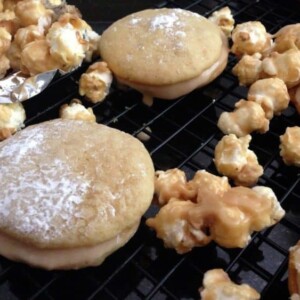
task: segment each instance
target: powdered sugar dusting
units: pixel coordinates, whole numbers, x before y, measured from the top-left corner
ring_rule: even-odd
[[[173,12],[168,14],[163,14],[155,16],[151,21],[150,30],[154,31],[158,29],[164,29],[168,31],[169,30],[173,28],[174,28],[175,25],[180,25],[181,21],[180,23],[178,16]]]
[[[142,19],[141,18],[137,18],[133,17],[130,21],[129,23],[132,25],[135,25],[139,23]]]
[[[27,155],[30,151],[35,150],[36,153],[42,151],[42,150],[39,146],[42,142],[44,138],[43,134],[39,129],[35,128],[29,131],[24,131],[24,133],[19,141],[20,142],[5,144],[0,150],[0,158],[3,157],[13,157],[16,163],[20,163],[23,159],[25,159]]]
[[[7,218],[13,212],[12,219],[16,219],[16,228],[20,233],[31,234],[37,231],[43,232],[46,240],[58,235],[61,235],[61,231],[56,227],[54,232],[51,227],[53,222],[58,216],[63,220],[61,230],[65,226],[69,226],[69,222],[78,209],[78,204],[82,203],[82,196],[88,191],[89,183],[77,177],[72,177],[66,164],[61,161],[57,160],[50,165],[39,166],[41,167],[39,174],[41,179],[37,179],[37,169],[31,169],[27,172],[9,183],[6,190],[2,194],[2,200],[0,203],[0,219]],[[63,170],[65,176],[61,178],[55,178],[56,173]],[[4,170],[0,167],[1,172]]]
[[[80,215],[80,210],[79,206],[88,190],[90,186],[90,182],[85,179],[82,175],[78,174],[74,175],[69,165],[65,162],[58,158],[51,161],[35,160],[36,155],[45,150],[44,136],[38,127],[22,132],[22,138],[6,144],[0,150],[0,228],[10,227],[21,234],[28,234],[42,239],[46,241],[62,236],[64,230],[69,227],[72,219],[75,214]],[[63,173],[63,177],[58,175]],[[54,225],[59,223],[59,227]]]
[[[175,34],[176,36],[185,37],[186,37],[186,33],[182,31],[176,31]]]

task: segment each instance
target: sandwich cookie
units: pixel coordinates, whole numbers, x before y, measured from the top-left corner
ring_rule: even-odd
[[[138,12],[127,16],[115,22],[103,32],[100,42],[100,54],[117,79],[119,83],[129,86],[141,92],[145,103],[151,105],[153,96],[164,99],[173,99],[186,94],[195,89],[207,84],[217,77],[226,67],[228,56],[228,43],[227,39],[219,27],[201,15],[186,10],[162,8],[164,9],[151,9]]]
[[[125,244],[137,230],[141,217],[150,205],[154,190],[154,168],[149,154],[141,142],[130,135],[115,129],[91,122],[75,120],[58,119],[28,127],[0,144],[0,254],[12,260],[24,262],[32,266],[48,269],[77,269],[82,267],[99,265],[108,255]]]

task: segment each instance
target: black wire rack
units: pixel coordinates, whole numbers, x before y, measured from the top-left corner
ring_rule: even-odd
[[[272,188],[286,211],[286,217],[275,226],[253,235],[249,245],[243,249],[225,249],[213,243],[205,247],[197,248],[184,255],[178,255],[173,249],[165,249],[162,243],[144,223],[146,217],[151,216],[158,210],[154,205],[147,212],[136,235],[122,248],[109,257],[101,266],[77,271],[45,271],[12,262],[0,256],[0,299],[29,299],[33,300],[74,299],[156,299],[200,299],[198,290],[202,283],[203,275],[207,270],[214,268],[223,268],[236,283],[248,283],[259,291],[262,299],[289,299],[287,284],[288,249],[296,243],[300,237],[300,188],[299,169],[285,166],[279,155],[279,136],[284,133],[287,126],[300,125],[300,117],[291,105],[281,116],[275,117],[271,120],[269,131],[262,135],[252,134],[251,148],[257,154],[260,164],[264,166],[264,173],[258,183]],[[93,105],[83,100],[85,106],[92,107],[99,123],[120,129],[136,136],[142,131],[151,137],[148,141],[144,142],[153,159],[156,169],[181,168],[190,178],[198,169],[205,169],[217,175],[213,162],[214,148],[222,135],[216,125],[219,116],[222,111],[232,111],[235,102],[247,96],[247,89],[239,85],[231,70],[237,60],[231,55],[226,70],[211,84],[174,101],[155,100],[154,105],[149,107],[142,104],[140,94],[132,90],[120,91],[114,88],[104,102]],[[229,6],[237,23],[256,20],[260,20],[271,34],[285,25],[300,22],[300,13],[286,2],[260,1],[179,0],[177,1],[157,1],[156,7],[178,7],[188,9],[206,16],[224,6]],[[57,79],[40,95],[24,102],[27,115],[26,126],[58,117],[60,106],[75,97],[80,98],[78,94],[78,79],[88,65],[84,65],[73,73]]]

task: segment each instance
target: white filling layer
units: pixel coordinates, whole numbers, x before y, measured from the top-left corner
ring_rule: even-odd
[[[124,245],[134,234],[138,228],[139,222],[132,227],[123,231],[113,238],[104,242],[95,245],[75,248],[55,249],[49,249],[37,248],[8,236],[0,232],[0,254],[5,257],[15,261],[23,262],[35,267],[43,268],[48,270],[59,269],[77,269],[89,266],[96,266],[102,263],[106,257],[116,250]]]

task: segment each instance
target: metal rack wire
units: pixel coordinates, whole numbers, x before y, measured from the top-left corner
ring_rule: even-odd
[[[293,107],[289,107],[281,116],[272,119],[269,131],[265,135],[254,134],[251,145],[264,169],[264,174],[258,183],[271,187],[287,212],[285,218],[277,225],[254,235],[248,246],[243,249],[225,249],[214,244],[202,248],[198,248],[185,255],[178,255],[172,250],[166,250],[152,231],[145,226],[143,221],[137,233],[129,243],[110,257],[100,267],[66,272],[51,272],[35,269],[0,258],[0,299],[43,299],[47,300],[62,299],[199,299],[198,289],[201,285],[204,272],[212,268],[222,268],[228,272],[231,278],[237,282],[247,282],[261,293],[263,299],[288,299],[287,280],[287,271],[288,249],[300,239],[300,186],[299,169],[285,166],[279,155],[279,136],[284,133],[286,126],[300,125],[300,118]],[[230,56],[228,65],[224,73],[211,84],[175,101],[156,100],[151,108],[141,103],[141,95],[132,90],[122,91],[114,89],[104,102],[92,106],[97,117],[97,121],[122,130],[134,135],[144,131],[151,138],[144,143],[151,154],[157,169],[182,168],[190,178],[197,169],[204,169],[216,173],[212,159],[215,145],[222,135],[216,125],[220,112],[232,110],[234,103],[239,99],[245,97],[247,89],[240,87],[231,72],[232,67],[235,63],[235,58]],[[281,4],[266,0],[257,1],[183,0],[161,1],[156,7],[180,7],[208,16],[214,11],[226,5],[230,7],[237,23],[253,20],[260,20],[266,27],[269,32],[274,32],[283,25],[300,22],[300,13]],[[43,93],[24,103],[28,118],[25,125],[33,124],[58,117],[59,106],[78,96],[78,78],[88,66],[84,65],[75,72],[57,80]],[[146,214],[146,217],[154,214],[157,209],[153,205]],[[92,105],[83,101],[86,106]]]

